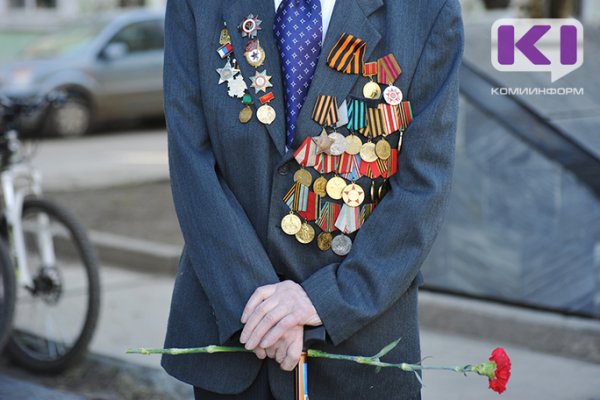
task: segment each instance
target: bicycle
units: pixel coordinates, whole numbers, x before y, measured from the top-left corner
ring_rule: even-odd
[[[84,228],[68,210],[42,196],[42,175],[31,165],[29,157],[25,156],[17,129],[17,123],[20,117],[35,110],[59,106],[64,96],[54,93],[36,101],[19,101],[0,95],[0,185],[3,210],[0,221],[0,235],[7,244],[10,268],[3,268],[2,275],[9,285],[11,272],[16,279],[16,292],[14,296],[14,313],[12,317],[12,328],[4,350],[16,364],[36,372],[59,373],[83,357],[91,340],[98,320],[100,304],[100,283],[97,256]],[[10,306],[10,298],[6,303]]]

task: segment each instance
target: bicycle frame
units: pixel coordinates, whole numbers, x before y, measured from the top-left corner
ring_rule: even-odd
[[[0,179],[2,190],[8,234],[9,245],[17,271],[17,285],[33,289],[34,285],[31,273],[28,267],[25,237],[22,220],[24,200],[29,196],[40,197],[42,193],[42,181],[41,174],[33,166],[26,162],[19,162],[8,165],[0,174]],[[42,261],[45,266],[55,265],[55,256],[52,235],[49,228],[49,220],[46,215],[40,214],[37,220],[36,235]]]

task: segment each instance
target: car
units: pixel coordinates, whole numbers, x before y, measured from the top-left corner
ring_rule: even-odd
[[[22,130],[33,131],[64,137],[77,137],[86,134],[94,124],[104,121],[163,116],[162,79],[164,48],[164,11],[136,9],[102,14],[68,25],[61,29],[39,37],[21,51],[17,59],[0,67],[0,92],[10,97],[22,99],[38,97],[60,89],[65,95],[65,100],[60,107],[51,107],[29,115],[23,122]]]

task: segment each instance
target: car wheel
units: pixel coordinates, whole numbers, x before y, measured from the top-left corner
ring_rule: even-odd
[[[90,128],[92,115],[90,106],[87,101],[80,97],[75,95],[69,94],[64,103],[57,106],[51,106],[46,122],[46,133],[54,136],[65,137],[79,137],[85,135]]]

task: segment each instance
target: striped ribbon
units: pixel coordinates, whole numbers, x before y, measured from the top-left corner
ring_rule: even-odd
[[[338,108],[338,120],[335,127],[338,128],[348,124],[348,109],[346,100],[344,100],[340,106]]]
[[[348,33],[343,33],[338,40],[328,55],[326,62],[329,67],[339,72],[342,72],[348,74],[359,74],[363,71],[364,59],[366,48],[366,43],[360,39]]]
[[[315,165],[317,156],[316,149],[317,151],[317,147],[311,137],[307,137],[297,150],[294,153],[294,157],[298,163],[302,166],[307,167],[311,167]]]
[[[283,198],[283,200],[288,206],[292,211],[306,211],[308,204],[308,196],[310,191],[308,187],[296,182],[289,190]]]
[[[380,109],[384,119],[385,129],[385,136],[393,133],[400,130],[400,126],[399,115],[396,110],[395,106],[389,104],[383,103],[379,103],[378,108]]]
[[[340,160],[340,156],[328,155],[330,154],[322,153],[317,156],[317,161],[315,165],[314,164],[314,169],[318,172],[322,174],[333,172],[337,170]]]
[[[363,76],[367,77],[371,77],[372,76],[377,75],[378,68],[378,64],[377,61],[373,61],[375,62],[369,62],[364,64],[363,75]]]
[[[315,104],[312,115],[312,119],[321,126],[334,126],[339,119],[338,112],[338,107],[336,97],[334,96],[319,95]]]
[[[337,228],[335,227],[335,223],[338,217],[341,208],[340,204],[328,201],[325,201],[322,206],[320,210],[320,214],[316,224],[325,232],[334,232]]]
[[[360,220],[361,226],[365,223],[372,213],[374,208],[374,204],[370,203],[366,204],[364,204],[361,208],[360,216]]]
[[[340,156],[339,166],[338,164],[337,172],[340,174],[344,174],[349,173],[352,165],[352,155],[349,154],[345,152]]]
[[[359,229],[361,225],[360,220],[360,207],[351,207],[345,204],[343,204],[338,217],[336,220],[335,225],[339,230],[345,234],[348,234],[354,232]]]
[[[390,85],[394,83],[401,73],[401,69],[393,54],[391,53],[377,60],[378,66],[378,74],[377,79],[379,83],[384,84]]]
[[[395,174],[398,170],[398,150],[392,148],[391,152],[391,156],[386,160],[385,161],[386,165],[385,170],[381,170],[381,176],[384,178],[388,178]]]
[[[362,173],[361,175],[360,170],[361,160],[360,155],[356,154],[358,155],[349,155],[350,161],[350,168],[348,172],[342,174],[343,177],[351,181],[355,181],[362,177]]]
[[[298,211],[298,215],[308,221],[312,221],[316,220],[319,216],[320,206],[320,196],[313,192],[309,191],[306,210],[302,211]]]
[[[353,131],[358,131],[366,126],[366,102],[362,100],[358,99],[351,99],[348,104],[348,122],[347,126],[348,130]]]
[[[363,160],[360,165],[360,173],[364,176],[366,176],[371,179],[375,179],[381,176],[381,171],[379,169],[378,161],[368,162],[366,162]]]
[[[412,110],[410,101],[402,101],[397,107],[396,109],[402,130],[405,130],[411,122],[413,118]]]
[[[382,113],[379,108],[367,108],[367,122],[366,127],[358,131],[366,137],[376,138],[380,135],[385,134],[385,126]]]

